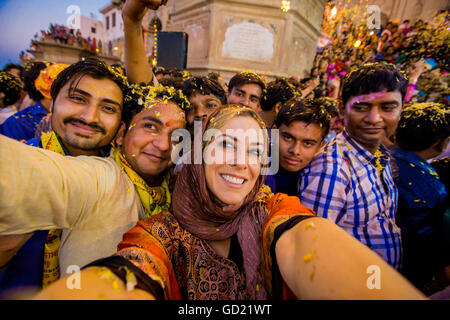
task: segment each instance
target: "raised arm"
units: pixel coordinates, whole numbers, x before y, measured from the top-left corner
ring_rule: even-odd
[[[148,8],[155,10],[161,6],[166,4],[168,0],[127,0],[124,5],[122,11],[122,16],[124,24],[125,54],[125,66],[128,78],[131,83],[151,83],[153,76],[152,69],[149,64],[147,58],[144,45],[144,40],[142,30],[142,21]]]
[[[349,235],[331,221],[321,218],[311,218],[301,222],[281,236],[276,245],[276,257],[279,268],[284,281],[299,299],[411,299],[422,299],[426,297],[396,271],[386,263],[377,254]]]

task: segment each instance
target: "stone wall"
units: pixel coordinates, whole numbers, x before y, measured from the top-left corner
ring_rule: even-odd
[[[168,31],[186,32],[189,36],[187,68],[195,74],[206,74],[212,71],[218,71],[227,79],[231,78],[235,73],[244,70],[251,70],[266,75],[270,78],[274,76],[288,76],[292,75],[303,76],[305,71],[309,71],[314,57],[317,40],[319,36],[323,13],[327,0],[299,0],[291,1],[291,10],[286,13],[281,11],[281,0],[179,0],[159,10],[157,14],[163,25],[163,30]]]

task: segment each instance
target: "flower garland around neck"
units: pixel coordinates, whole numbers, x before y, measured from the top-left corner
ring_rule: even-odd
[[[138,175],[132,168],[123,155],[120,148],[113,148],[113,156],[115,161],[128,176],[134,185],[145,211],[145,217],[148,218],[156,214],[169,210],[171,206],[171,196],[169,188],[170,172],[166,174],[162,182],[161,186],[150,187],[143,178]]]

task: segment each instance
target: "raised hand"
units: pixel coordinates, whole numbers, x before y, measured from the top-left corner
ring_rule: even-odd
[[[427,68],[423,59],[422,59],[418,61],[410,68],[409,77],[410,84],[411,83],[416,83],[421,74],[425,71],[426,71]]]
[[[147,60],[147,55],[145,49],[142,31],[142,21],[148,9],[156,10],[161,6],[166,4],[168,0],[127,0],[122,9],[122,15],[124,23],[125,53],[125,64],[128,80],[132,83],[143,83],[150,84],[153,78],[152,69]]]
[[[140,21],[145,15],[147,9],[157,10],[161,6],[166,4],[168,0],[127,0],[124,5],[122,9],[122,16],[131,20],[136,21]]]

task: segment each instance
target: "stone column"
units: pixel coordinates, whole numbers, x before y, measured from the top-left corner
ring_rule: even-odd
[[[320,32],[323,13],[327,0],[297,0],[291,1],[291,9],[288,13],[281,12],[281,0],[177,0],[168,10],[168,16],[167,31],[185,31],[189,36],[187,68],[195,74],[206,74],[212,71],[219,71],[225,79],[229,79],[237,72],[244,70],[251,70],[270,77],[295,75],[303,77],[305,72],[311,68]]]

